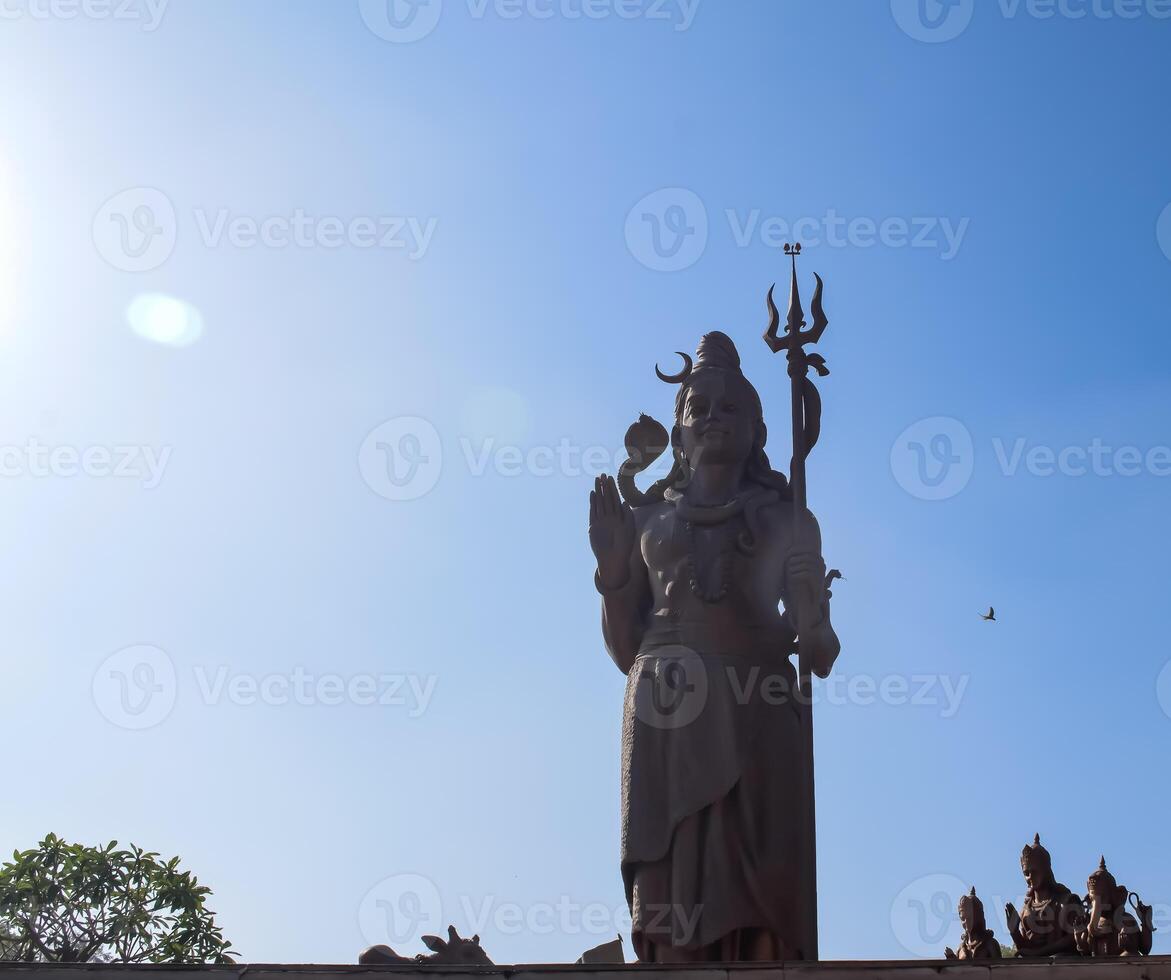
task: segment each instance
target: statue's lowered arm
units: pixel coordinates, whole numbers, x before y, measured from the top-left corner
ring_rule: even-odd
[[[841,650],[840,642],[832,626],[830,615],[831,580],[841,574],[835,570],[827,573],[822,557],[820,528],[812,513],[806,509],[796,520],[797,539],[794,543],[795,553],[786,566],[786,580],[783,590],[786,620],[795,628],[800,624],[799,642],[811,672],[822,679],[828,676]],[[808,587],[795,586],[794,583],[806,583]]]

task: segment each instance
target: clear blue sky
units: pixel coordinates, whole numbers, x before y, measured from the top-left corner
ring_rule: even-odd
[[[215,892],[213,907],[244,958],[255,961],[350,961],[394,908],[411,954],[431,915],[480,932],[497,962],[570,960],[623,927],[617,857],[620,676],[603,652],[584,519],[593,470],[575,455],[594,446],[613,456],[639,410],[668,419],[671,393],[651,371],[717,327],[733,336],[764,399],[776,464],[788,458],[785,373],[761,342],[764,290],[785,272],[782,222],[803,220],[804,276],[824,275],[828,313],[825,431],[808,476],[829,562],[848,576],[834,591],[841,687],[816,715],[822,955],[896,958],[941,947],[957,884],[976,884],[1003,939],[999,904],[1020,897],[1019,848],[1040,830],[1066,883],[1080,890],[1104,850],[1115,873],[1169,915],[1171,860],[1159,831],[1170,802],[1161,764],[1171,745],[1166,605],[1171,369],[1171,147],[1167,96],[1171,24],[1158,2],[1031,4],[985,0],[949,9],[882,0],[642,0],[519,4],[454,0],[397,9],[398,36],[376,2],[174,0],[161,11],[132,0],[117,19],[39,0],[9,0],[0,24],[0,464],[0,608],[6,660],[0,702],[7,740],[0,848],[28,847],[50,830],[79,841],[131,840],[182,858]],[[386,445],[399,452],[398,487],[386,478]]]

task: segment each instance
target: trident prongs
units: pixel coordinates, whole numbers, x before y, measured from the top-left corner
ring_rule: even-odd
[[[764,339],[772,352],[788,351],[791,358],[795,357],[802,358],[822,376],[829,374],[823,358],[816,354],[806,355],[803,349],[806,344],[817,344],[829,323],[822,306],[823,282],[818,274],[814,273],[816,283],[811,305],[813,325],[809,330],[803,330],[806,324],[800,298],[795,265],[796,257],[801,254],[801,245],[785,244],[785,254],[791,256],[792,266],[790,301],[784,336],[779,336],[780,316],[774,300],[775,284],[769,289],[766,302],[770,318]]]

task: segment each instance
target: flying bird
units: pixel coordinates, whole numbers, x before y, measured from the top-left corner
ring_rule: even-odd
[[[984,621],[997,621],[996,618],[994,608],[990,606],[987,614],[979,614]]]

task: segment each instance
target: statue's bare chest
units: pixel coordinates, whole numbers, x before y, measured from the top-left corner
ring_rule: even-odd
[[[774,606],[780,598],[788,546],[787,536],[777,533],[775,520],[749,522],[742,512],[716,524],[686,521],[670,504],[664,504],[644,523],[640,542],[641,550],[656,596],[678,599],[681,588],[711,602],[731,597]]]

